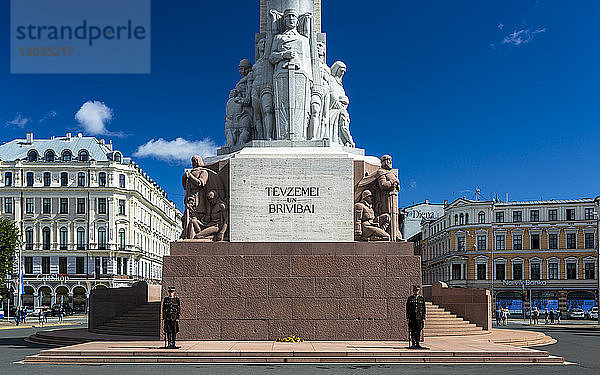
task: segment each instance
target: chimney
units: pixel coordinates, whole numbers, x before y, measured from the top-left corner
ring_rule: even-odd
[[[100,139],[100,141],[99,141],[101,145],[104,145],[105,144],[105,140],[104,139]]]
[[[82,133],[78,133],[77,136],[78,138],[82,138],[83,136],[83,134]]]
[[[66,138],[70,140],[72,136],[72,133],[68,132],[66,134]]]
[[[34,138],[34,134],[32,132],[28,132],[27,134],[26,132],[26,143],[29,144],[33,144]]]

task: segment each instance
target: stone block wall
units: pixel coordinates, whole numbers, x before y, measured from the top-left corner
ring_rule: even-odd
[[[421,284],[420,258],[414,256],[412,244],[407,243],[204,243],[186,241],[172,243],[170,256],[164,258],[163,279],[163,296],[169,286],[174,285],[182,303],[182,312],[179,338],[183,340],[272,340],[294,334],[309,340],[402,340],[407,338],[407,325],[405,315],[405,303],[413,284]]]
[[[153,297],[152,301],[155,301],[158,295],[157,286],[153,285],[149,286],[146,282],[141,281],[136,283],[130,287],[116,288],[98,288],[91,291],[89,302],[88,329],[94,329],[106,323],[112,319],[149,302],[149,296]]]
[[[431,302],[442,307],[484,329],[485,330],[491,330],[492,326],[492,309],[491,294],[489,290],[485,289],[463,288],[451,288],[446,284],[442,282],[435,282],[426,293],[431,295]]]

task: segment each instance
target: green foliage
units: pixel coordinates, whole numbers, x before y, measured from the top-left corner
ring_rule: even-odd
[[[15,254],[20,244],[20,238],[19,230],[16,224],[13,220],[5,218],[0,218],[0,290],[5,289],[5,281],[7,278],[13,271],[14,262],[16,258]]]

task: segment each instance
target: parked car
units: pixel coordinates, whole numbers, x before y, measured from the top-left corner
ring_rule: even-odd
[[[54,304],[50,312],[50,316],[59,316],[60,304]],[[63,304],[62,307],[63,307],[64,315],[67,316],[73,315],[73,310],[69,305]]]
[[[592,309],[586,312],[586,318],[592,320],[598,320],[599,308],[597,307],[593,307]]]
[[[568,319],[585,319],[585,312],[580,308],[574,308],[570,310],[568,314]]]

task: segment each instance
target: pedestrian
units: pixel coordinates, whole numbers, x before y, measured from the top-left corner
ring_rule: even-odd
[[[560,309],[557,309],[556,314],[557,324],[560,324],[561,322],[561,313]]]
[[[533,317],[534,325],[538,325],[539,323],[539,315],[540,313],[537,307],[538,306],[536,306],[533,311]]]
[[[504,307],[502,317],[503,325],[506,326],[507,326],[508,322],[508,309]]]
[[[40,308],[38,320],[41,327],[45,326],[44,325],[44,320],[43,307],[41,310]]]
[[[502,311],[500,307],[501,306],[497,306],[496,313],[496,324],[497,326],[501,326],[502,320]]]
[[[555,316],[554,310],[552,308],[550,311],[550,323],[553,324],[554,324]]]
[[[21,318],[23,323],[26,323],[27,313],[26,307],[23,306],[22,309],[22,318]]]
[[[60,305],[59,308],[59,314],[58,316],[59,318],[58,322],[60,323],[64,322],[63,321],[64,310],[62,305]]]
[[[546,325],[549,324],[549,312],[547,307],[545,310],[545,323]]]
[[[48,307],[44,307],[44,321],[47,325],[48,323],[48,319],[49,309]]]
[[[19,306],[16,310],[15,308],[15,315],[14,317],[16,326],[18,327],[20,323],[21,310]]]

